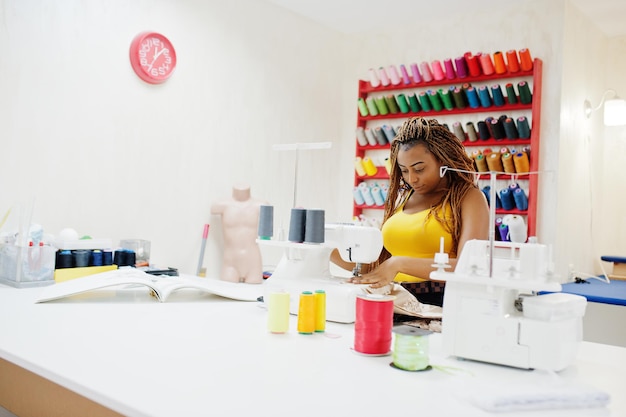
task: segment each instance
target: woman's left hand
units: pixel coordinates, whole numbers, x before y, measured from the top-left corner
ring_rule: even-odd
[[[380,288],[392,283],[398,271],[395,267],[394,257],[391,257],[382,263],[374,270],[360,276],[349,279],[348,281],[357,284],[368,284],[373,288]]]

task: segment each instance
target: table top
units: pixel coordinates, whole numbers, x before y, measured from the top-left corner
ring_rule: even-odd
[[[593,302],[626,306],[626,281],[616,280],[610,280],[610,283],[592,278],[580,283],[568,283],[562,285],[562,292],[585,296],[589,302]]]
[[[46,303],[34,304],[41,288],[18,289],[0,285],[0,353],[1,357],[126,416],[225,415],[319,416],[323,409],[331,415],[342,413],[363,416],[398,415],[426,410],[430,415],[494,416],[475,405],[468,393],[517,384],[555,383],[580,384],[609,393],[612,399],[608,407],[592,409],[565,409],[522,414],[526,416],[626,416],[626,398],[622,393],[626,364],[626,348],[582,342],[576,363],[561,372],[549,374],[445,357],[441,352],[441,334],[431,335],[429,360],[434,369],[421,372],[408,372],[391,367],[392,356],[365,356],[353,351],[354,325],[328,322],[325,334],[301,335],[296,332],[297,317],[290,316],[290,331],[285,334],[272,334],[267,331],[267,312],[260,303],[229,300],[218,296],[183,290],[172,295],[167,302],[159,303],[143,289],[107,289]],[[503,412],[500,416],[521,415]]]

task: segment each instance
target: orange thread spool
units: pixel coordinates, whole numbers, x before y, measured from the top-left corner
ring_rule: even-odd
[[[493,54],[494,65],[495,67],[495,72],[498,74],[502,74],[507,72],[507,68],[505,64],[504,57],[504,55],[499,51],[498,51]]]
[[[501,154],[497,152],[493,152],[489,154],[489,159],[488,157],[487,164],[488,166],[490,171],[501,172],[504,170],[501,159]]]
[[[527,154],[524,152],[519,152],[515,154],[513,158],[515,167],[517,173],[528,173],[529,171],[529,160]]]
[[[479,154],[474,158],[478,172],[488,172],[489,170],[487,162],[485,155],[481,154]]]
[[[520,68],[517,53],[515,50],[508,50],[506,54],[507,56],[507,65],[508,71],[512,73],[519,72]]]
[[[360,353],[372,355],[385,355],[390,352],[392,337],[394,297],[377,294],[357,295],[356,304],[355,335],[354,346],[354,350]]]
[[[526,48],[519,50],[520,62],[520,67],[522,71],[531,71],[533,68],[533,63],[529,50]]]
[[[507,173],[516,173],[516,171],[513,160],[512,154],[507,152],[507,153],[502,154],[502,162],[504,170]]]

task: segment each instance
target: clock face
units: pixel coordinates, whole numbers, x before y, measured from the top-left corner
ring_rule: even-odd
[[[157,84],[165,82],[172,74],[176,65],[176,56],[174,48],[168,39],[164,36],[160,34],[152,32],[142,32],[133,39],[130,49],[130,59],[132,68],[141,79],[152,84]]]

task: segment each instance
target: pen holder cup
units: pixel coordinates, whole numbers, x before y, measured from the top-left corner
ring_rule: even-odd
[[[0,245],[0,283],[20,288],[48,285],[54,283],[55,253],[55,249],[48,245],[32,247],[24,247],[12,245]]]

